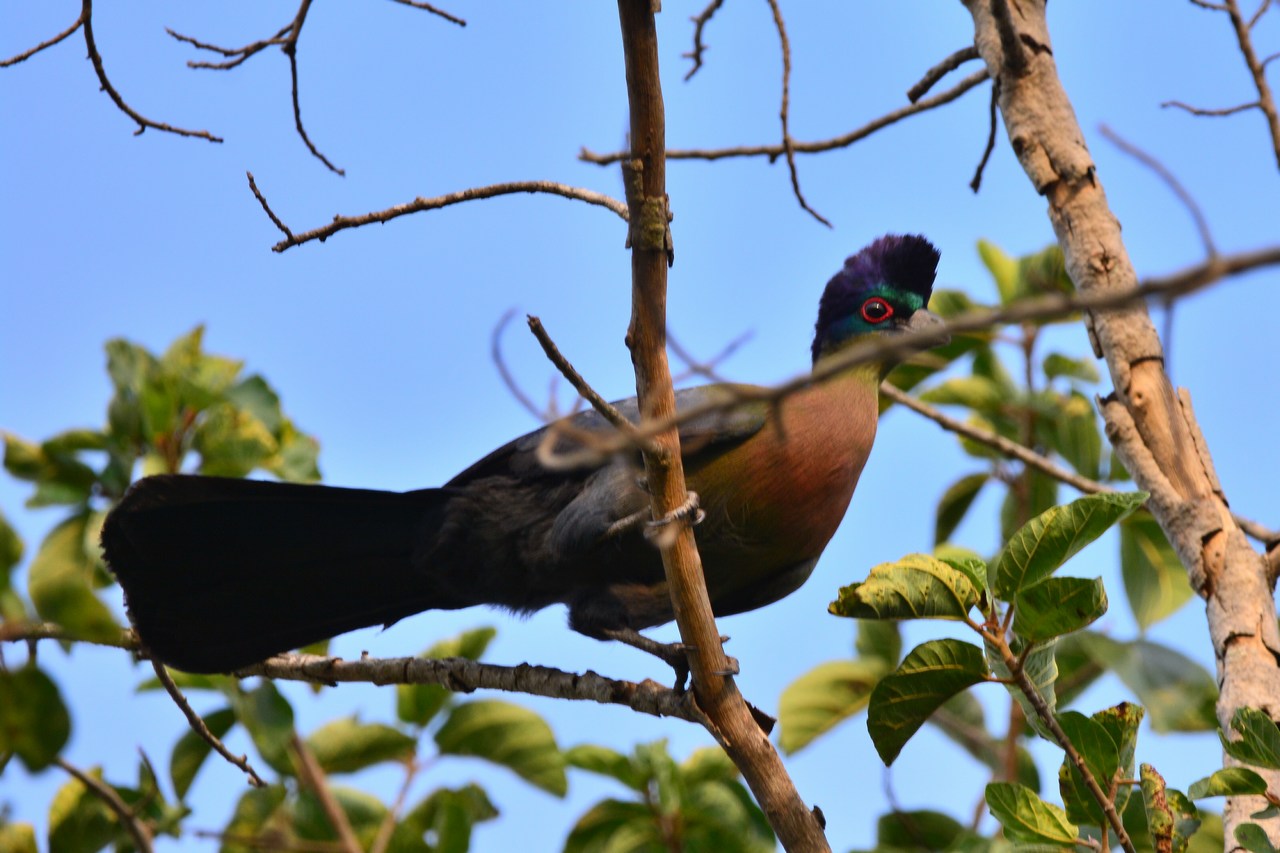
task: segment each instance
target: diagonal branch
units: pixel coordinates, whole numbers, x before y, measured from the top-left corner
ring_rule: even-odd
[[[699,14],[691,18],[695,25],[693,39],[694,43],[692,51],[682,56],[692,60],[693,65],[684,77],[685,81],[689,81],[703,65],[703,54],[707,49],[702,40],[704,28],[710,20],[723,4],[725,0],[711,0],[705,9]]]
[[[97,797],[104,802],[119,819],[132,838],[139,853],[152,853],[153,849],[151,832],[133,812],[114,788],[58,756],[53,762],[76,779]]]
[[[14,56],[0,61],[0,68],[7,67],[17,64],[44,50],[61,42],[76,32],[86,20],[86,9],[82,6],[81,13],[73,23],[66,29],[52,38],[42,42],[33,47]]]
[[[907,91],[907,99],[914,103],[922,97],[938,82],[946,75],[968,61],[979,59],[977,49],[970,45],[956,51],[925,72],[921,79]]]
[[[792,146],[795,153],[818,153],[847,147],[886,127],[913,115],[950,103],[988,78],[988,70],[982,69],[968,76],[951,89],[890,112],[848,133],[826,140],[811,142],[795,141]],[[690,159],[713,160],[738,157],[766,157],[772,161],[786,153],[785,145],[744,146],[716,149],[667,149],[667,159]],[[578,160],[599,165],[607,165],[623,161],[629,156],[625,151],[602,154],[582,148]]]
[[[393,0],[395,2],[429,12],[461,27],[466,27],[467,23],[464,19],[447,12],[431,4],[417,0]]]
[[[152,666],[161,684],[185,716],[191,729],[213,749],[226,760],[247,774],[251,785],[260,788],[267,786],[248,761],[247,755],[234,756],[220,739],[212,733],[202,717],[194,711],[170,675],[166,666],[157,660],[151,660]]]
[[[82,0],[81,23],[83,27],[87,52],[103,90],[105,91],[118,108],[137,123],[138,128],[133,135],[140,135],[148,128],[183,136],[202,138],[215,143],[223,142],[222,138],[215,136],[204,130],[190,130],[151,120],[138,113],[126,103],[107,77],[102,58],[97,46],[92,27],[92,0]]]
[[[801,207],[819,221],[831,229],[832,223],[820,214],[808,204],[801,190],[795,159],[795,144],[789,130],[789,85],[791,73],[791,57],[789,40],[786,32],[785,23],[777,0],[768,0],[779,37],[783,64],[782,87],[780,114],[782,133],[782,142],[793,191]]]
[[[257,189],[250,176],[251,188],[268,215],[286,237],[271,248],[274,252],[281,253],[292,247],[316,240],[323,242],[334,234],[347,229],[376,223],[381,224],[404,215],[437,209],[464,202],[520,193],[543,193],[582,201],[608,209],[623,219],[627,218],[627,208],[625,204],[604,194],[555,182],[538,180],[520,181],[471,188],[431,198],[418,197],[411,202],[357,216],[335,215],[328,224],[311,230],[295,234],[272,212],[265,198]]]

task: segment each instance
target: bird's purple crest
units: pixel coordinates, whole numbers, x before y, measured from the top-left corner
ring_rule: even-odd
[[[884,235],[847,259],[843,267],[828,283],[821,298],[812,349],[815,362],[826,346],[861,333],[876,330],[859,316],[865,299],[878,292],[898,304],[909,314],[927,306],[941,255],[932,243],[921,235]]]

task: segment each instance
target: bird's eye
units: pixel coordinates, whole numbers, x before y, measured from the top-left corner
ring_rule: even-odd
[[[872,297],[863,303],[860,310],[861,317],[870,324],[880,324],[894,315],[894,309],[885,299],[878,297]]]

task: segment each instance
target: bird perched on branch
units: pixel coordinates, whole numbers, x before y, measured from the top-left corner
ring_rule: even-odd
[[[644,536],[649,505],[635,451],[588,470],[553,470],[537,460],[545,429],[517,438],[437,488],[401,493],[184,475],[149,476],[136,483],[107,518],[101,535],[107,563],[123,587],[131,619],[151,656],[185,671],[222,673],[355,628],[390,624],[417,612],[487,604],[526,614],[557,603],[567,605],[571,628],[591,637],[644,641],[637,631],[674,619],[659,551]],[[852,366],[771,406],[753,387],[717,383],[680,392],[677,409],[742,398],[746,402],[685,422],[680,429],[687,483],[701,501],[696,536],[713,611],[721,616],[759,608],[790,594],[806,580],[842,519],[873,443],[877,423],[879,382],[894,364],[886,358]],[[859,340],[917,330],[936,330],[925,346],[942,343],[937,317],[926,310],[940,255],[924,237],[891,235],[880,238],[847,260],[822,293],[811,354],[818,366]],[[613,429],[596,412],[574,415],[564,435]],[[638,412],[632,399],[618,405],[633,420]],[[556,449],[573,448],[574,442],[560,436]]]

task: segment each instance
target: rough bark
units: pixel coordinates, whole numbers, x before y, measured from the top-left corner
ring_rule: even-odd
[[[1221,689],[1217,710],[1218,721],[1226,730],[1237,708],[1256,706],[1280,719],[1280,644],[1272,582],[1264,556],[1253,550],[1232,517],[1185,390],[1176,393],[1165,372],[1162,346],[1144,305],[1108,312],[1086,312],[1085,321],[1097,355],[1106,359],[1116,391],[1101,402],[1107,434],[1138,486],[1152,494],[1151,508],[1187,568],[1192,584],[1204,599]],[[1045,17],[1045,0],[962,0],[975,21],[975,43],[992,77],[1000,82],[999,106],[1011,146],[1037,192],[1048,201],[1048,213],[1072,280],[1085,292],[1136,287],[1137,279],[1071,105],[1058,77]],[[1224,816],[1228,846],[1234,845],[1234,829],[1266,804],[1259,796],[1229,799]],[[1280,820],[1263,822],[1273,842],[1280,840]],[[1280,790],[1280,773],[1264,773],[1272,790]]]

